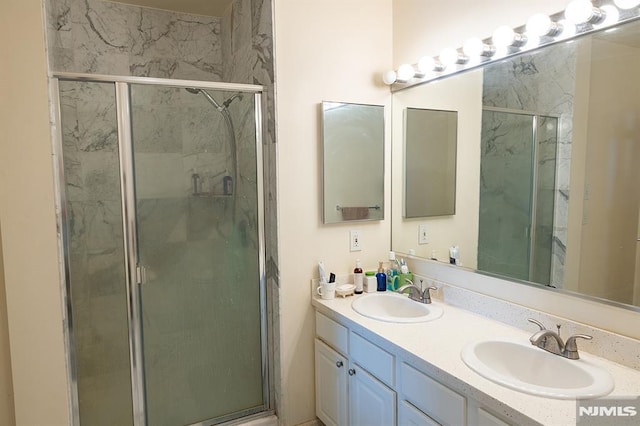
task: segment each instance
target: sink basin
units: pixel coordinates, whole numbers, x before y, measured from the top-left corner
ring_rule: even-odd
[[[528,343],[505,340],[494,340],[470,343],[463,348],[461,356],[465,364],[477,373],[490,380],[509,388],[530,394],[559,399],[586,399],[600,397],[608,394],[614,389],[614,383],[610,374],[606,371],[583,359],[577,360],[571,360],[547,352]]]
[[[369,294],[356,298],[352,304],[352,308],[358,313],[364,316],[378,320],[390,322],[403,323],[412,323],[432,321],[442,316],[443,312],[442,307],[432,304],[424,304],[410,299],[405,295],[389,292],[382,292]]]

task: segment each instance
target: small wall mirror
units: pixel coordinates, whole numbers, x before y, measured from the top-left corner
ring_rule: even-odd
[[[384,219],[384,106],[333,102],[326,102],[322,103],[323,177],[323,220],[325,224],[353,221],[380,220]]]
[[[457,112],[453,111],[412,108],[407,108],[405,112],[405,168],[404,217],[409,218],[427,217],[451,215],[455,214],[456,172],[457,132]]]

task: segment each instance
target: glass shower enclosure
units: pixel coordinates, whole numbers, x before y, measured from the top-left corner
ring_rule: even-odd
[[[487,107],[483,109],[482,120],[478,258],[478,270],[529,281],[550,285],[552,266],[552,254],[558,133],[558,118],[540,114]]]
[[[121,78],[60,74],[53,79],[58,99],[56,158],[67,314],[67,337],[75,424],[106,425],[175,425],[220,423],[269,410],[263,221],[260,86],[142,78]]]

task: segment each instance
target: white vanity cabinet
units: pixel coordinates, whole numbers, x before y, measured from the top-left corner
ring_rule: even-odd
[[[316,311],[315,367],[316,371],[316,415],[326,425],[379,426],[509,426],[506,422],[475,401],[445,385],[403,358],[402,353],[386,347],[384,340],[373,342],[342,324]]]
[[[321,314],[316,313],[315,363],[316,391],[316,415],[325,425],[362,426],[394,426],[396,422],[396,393],[388,384],[393,386],[395,378],[394,368],[395,357],[353,332],[349,333],[348,329],[342,325]]]
[[[348,363],[347,359],[335,351],[318,339],[315,339],[315,370],[316,392],[316,414],[326,426],[348,425],[348,408],[347,379]]]
[[[467,401],[466,397],[452,390],[405,362],[401,362],[399,366],[400,373],[400,392],[401,398],[427,417],[424,423],[417,423],[426,425],[431,424],[450,425],[454,426],[467,424]]]

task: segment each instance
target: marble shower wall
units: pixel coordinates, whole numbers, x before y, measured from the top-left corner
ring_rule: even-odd
[[[558,124],[557,159],[554,194],[555,201],[553,235],[551,283],[561,289],[564,278],[564,269],[567,240],[567,228],[569,197],[569,184],[571,153],[573,106],[575,90],[575,77],[576,55],[575,49],[571,50],[565,45],[557,45],[544,48],[544,54],[532,53],[515,58],[505,63],[501,63],[485,68],[483,96],[483,105],[517,110],[534,111],[559,117]]]
[[[257,203],[254,195],[257,177],[253,94],[243,94],[228,106],[237,146],[238,174],[234,182],[237,205],[222,195],[222,178],[233,169],[229,131],[223,115],[200,94],[190,94],[186,90],[135,85],[132,89],[134,140],[141,215],[148,248],[147,255],[158,268],[178,262],[182,276],[192,278],[196,286],[212,280],[218,267],[203,259],[204,246],[225,252],[218,260],[228,264],[241,261],[240,246],[257,255]],[[274,304],[270,308],[271,321],[277,324],[277,240],[275,194],[275,143],[271,0],[236,0],[222,18],[168,12],[99,0],[45,0],[49,67],[51,71],[259,84],[265,87],[262,103],[262,124],[265,176],[265,210],[268,290]],[[100,425],[100,419],[109,419],[108,412],[130,413],[129,377],[127,356],[117,363],[123,374],[104,376],[113,367],[115,347],[126,348],[126,319],[122,264],[122,240],[114,95],[112,86],[91,83],[67,88],[62,98],[66,189],[69,200],[73,281],[93,284],[76,288],[72,297],[77,298],[76,345],[83,374],[79,381],[81,407],[95,406],[96,397],[106,412],[94,411],[87,422]],[[191,192],[193,172],[202,176],[202,191],[215,194],[214,198],[194,197],[182,202],[175,198]],[[246,264],[236,271],[225,271],[226,282],[234,282],[254,269]],[[170,245],[180,246],[190,254],[177,260],[166,250]],[[236,93],[209,90],[210,94],[221,103]],[[233,309],[225,294],[209,302]],[[124,323],[100,315],[114,315],[122,309]],[[180,277],[174,274],[156,284],[169,285]],[[182,293],[184,305],[199,288]],[[174,335],[176,348],[189,343]],[[239,300],[238,287],[227,296]],[[96,299],[95,281],[103,283]],[[252,315],[240,313],[243,323]],[[103,367],[91,361],[104,360]],[[166,324],[177,323],[167,316]],[[221,236],[228,243],[219,245]],[[110,347],[107,352],[100,342]]]
[[[165,11],[97,0],[47,0],[47,30],[50,68],[54,71],[61,71],[98,74],[144,76],[162,78],[174,78],[216,81],[222,81],[222,57],[220,35],[220,18],[186,14],[178,14]]]

